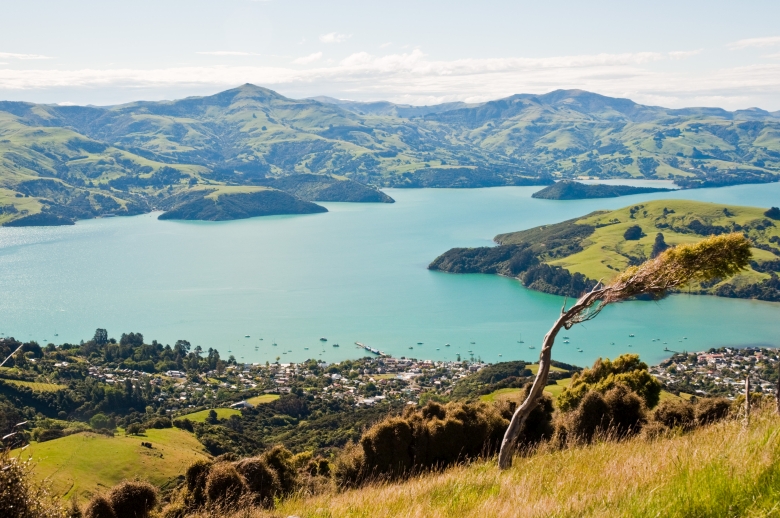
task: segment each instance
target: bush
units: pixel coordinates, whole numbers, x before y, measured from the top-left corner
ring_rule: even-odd
[[[647,364],[639,360],[639,356],[635,354],[623,354],[613,361],[599,358],[590,369],[584,369],[581,373],[573,375],[571,384],[563,390],[557,401],[558,407],[563,411],[570,411],[577,407],[582,397],[590,390],[595,390],[603,394],[618,384],[623,384],[642,398],[647,408],[654,408],[658,403],[661,391],[661,386],[657,379],[649,373]]]
[[[276,471],[269,465],[265,458],[261,457],[254,457],[241,460],[235,466],[238,472],[243,476],[250,491],[256,495],[256,499],[264,506],[269,507],[273,504],[274,497],[279,495],[282,491],[282,486]]]
[[[591,442],[597,433],[605,431],[610,421],[609,415],[610,409],[603,396],[598,391],[588,391],[581,400],[577,408],[569,414],[566,424],[565,423],[568,439],[580,442]]]
[[[0,502],[0,509],[3,518],[64,518],[65,514],[63,510],[50,496],[45,487],[33,482],[32,461],[22,461],[18,458],[10,456],[8,450],[0,450]]]
[[[282,493],[286,494],[291,492],[295,489],[297,480],[297,473],[293,465],[292,460],[293,456],[291,452],[282,446],[275,446],[263,454],[262,458],[270,468],[274,470],[278,479]]]
[[[780,220],[780,208],[776,207],[771,207],[771,208],[764,212],[764,215],[769,218],[777,220]]]
[[[646,413],[643,400],[640,398],[625,385],[618,383],[615,387],[606,392],[604,396],[604,400],[609,409],[609,425],[610,431],[618,435],[618,437],[623,437],[636,434],[640,431],[646,419]]]
[[[695,420],[697,425],[701,425],[710,424],[724,419],[729,415],[731,408],[731,403],[728,399],[722,398],[704,398],[697,401],[694,409],[695,415]]]
[[[185,474],[185,480],[187,491],[189,501],[193,507],[200,507],[206,503],[206,494],[205,489],[208,476],[212,466],[212,463],[203,460],[199,460],[189,466]]]
[[[152,509],[157,505],[158,497],[157,489],[149,483],[141,481],[124,481],[111,489],[107,496],[115,513],[117,518],[147,518]]]
[[[653,414],[653,420],[661,423],[669,428],[675,428],[679,427],[685,430],[690,429],[695,424],[694,417],[694,407],[690,402],[683,400],[668,399],[662,402],[658,407]]]
[[[643,426],[642,431],[642,437],[648,440],[653,440],[667,436],[670,432],[669,428],[662,423],[657,421],[650,421]]]
[[[635,225],[626,229],[623,236],[625,240],[639,240],[644,235],[640,226]]]
[[[187,418],[183,418],[181,419],[177,419],[172,422],[173,426],[177,428],[192,432],[194,431],[193,423]]]
[[[102,495],[95,495],[90,501],[84,511],[84,518],[117,518],[115,513],[108,499]]]
[[[360,442],[363,452],[363,467],[360,473],[364,476],[372,476],[393,478],[426,468],[435,468],[447,466],[459,461],[491,454],[497,450],[508,422],[496,406],[482,403],[476,404],[452,403],[444,405],[431,401],[420,410],[408,409],[402,417],[393,417],[377,423],[364,434]],[[337,465],[336,473],[341,469]]]
[[[235,505],[242,495],[246,494],[247,488],[245,482],[234,466],[228,463],[217,463],[210,468],[206,481],[205,490],[207,504],[214,507],[230,507]]]
[[[129,425],[128,425],[126,429],[125,430],[126,435],[138,435],[142,433],[145,431],[142,426],[138,423],[133,423]]]
[[[156,417],[150,420],[144,422],[145,428],[158,429],[170,428],[173,426],[170,418],[166,417]]]
[[[354,443],[350,443],[343,449],[334,461],[332,470],[334,479],[339,488],[352,488],[357,486],[366,479],[365,464],[365,458],[363,450],[361,446]]]
[[[97,413],[89,421],[91,427],[96,430],[104,430],[113,429],[115,426],[114,421],[101,413]]]

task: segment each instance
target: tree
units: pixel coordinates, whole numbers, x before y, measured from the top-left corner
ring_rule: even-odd
[[[638,240],[644,235],[640,226],[636,225],[630,227],[625,231],[624,235],[624,239],[629,240]]]
[[[780,208],[776,207],[772,207],[763,213],[765,216],[771,218],[771,219],[780,220]]]
[[[651,254],[651,258],[654,258],[664,251],[670,247],[665,241],[663,233],[657,233],[652,250]]]
[[[561,314],[543,340],[538,372],[531,389],[524,401],[516,410],[504,435],[499,456],[499,467],[504,470],[511,466],[514,445],[528,416],[537,405],[547,381],[551,363],[551,351],[558,332],[595,318],[607,305],[627,300],[640,295],[648,295],[659,300],[671,290],[682,286],[690,282],[711,280],[717,278],[726,279],[746,268],[752,256],[750,241],[741,234],[733,233],[708,238],[695,244],[683,245],[668,249],[657,257],[637,266],[630,267],[616,276],[608,286],[600,282],[567,310],[565,301]]]
[[[101,346],[108,343],[108,337],[107,330],[102,328],[97,328],[93,338],[93,342],[97,345]]]

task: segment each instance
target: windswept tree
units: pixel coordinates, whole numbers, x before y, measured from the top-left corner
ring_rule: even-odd
[[[726,235],[714,236],[695,244],[683,245],[668,249],[652,259],[638,266],[630,267],[616,276],[610,284],[605,285],[600,282],[567,310],[565,302],[559,317],[544,338],[540,355],[538,372],[532,387],[523,403],[516,410],[504,435],[499,456],[499,468],[505,469],[511,466],[514,446],[526,420],[537,404],[547,383],[551,362],[551,352],[556,336],[561,329],[569,329],[575,325],[595,318],[607,305],[627,300],[640,295],[649,295],[658,300],[670,291],[692,282],[728,278],[746,268],[751,258],[751,243],[739,232]]]

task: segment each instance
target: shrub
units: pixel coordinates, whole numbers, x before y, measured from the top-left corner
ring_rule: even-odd
[[[114,425],[113,421],[103,414],[99,413],[93,416],[89,421],[91,427],[96,430],[113,429],[115,425]]]
[[[173,426],[187,431],[193,432],[194,428],[192,422],[187,418],[183,418],[181,419],[177,419],[172,421]]]
[[[140,434],[144,432],[144,430],[140,424],[138,423],[133,423],[129,425],[128,425],[126,429],[125,430],[126,435],[136,435]]]
[[[335,482],[338,488],[350,488],[355,487],[365,480],[366,476],[365,465],[365,458],[363,450],[360,445],[354,443],[350,443],[344,447],[334,461],[332,469]]]
[[[263,453],[262,457],[265,462],[275,471],[278,478],[281,490],[285,494],[295,490],[297,479],[297,473],[292,462],[293,456],[291,452],[282,446],[278,445]]]
[[[206,479],[205,491],[207,503],[212,506],[228,507],[234,505],[237,501],[247,490],[246,483],[234,466],[228,463],[217,463],[212,466]]]
[[[780,208],[776,207],[771,207],[771,208],[764,212],[764,215],[769,218],[773,219],[778,220],[780,219]]]
[[[639,240],[644,235],[640,226],[635,225],[626,229],[623,236],[625,240]]]
[[[156,417],[150,420],[149,420],[144,423],[146,428],[159,429],[170,428],[173,426],[170,418],[166,417]]]
[[[646,419],[646,415],[644,403],[639,397],[624,384],[618,384],[604,394],[604,400],[609,410],[609,425],[610,431],[616,434],[620,437],[636,434],[640,431]]]
[[[447,466],[459,461],[491,454],[497,450],[508,422],[496,406],[484,404],[449,403],[444,405],[431,401],[421,409],[407,409],[402,417],[393,417],[377,423],[364,434],[360,442],[363,452],[363,462],[362,475],[393,478],[426,468]],[[541,411],[543,415],[548,407],[544,403]],[[341,467],[335,466],[336,472],[340,471]],[[528,430],[537,430],[531,426]]]
[[[690,429],[694,424],[694,407],[690,402],[682,400],[669,399],[662,402],[658,407],[653,414],[653,420],[661,423],[670,428],[680,427],[683,429]]]
[[[169,504],[163,508],[160,514],[161,518],[185,518],[188,510],[186,505],[182,502],[176,501]]]
[[[565,423],[568,439],[580,442],[588,442],[592,441],[596,434],[605,430],[609,424],[610,418],[610,409],[602,394],[596,391],[589,391],[584,396],[575,410],[569,414],[568,419]]]
[[[84,511],[84,518],[117,518],[117,517],[108,499],[102,495],[95,495],[90,501]]]
[[[45,486],[33,482],[32,470],[33,465],[31,460],[22,461],[17,457],[11,457],[8,450],[4,449],[0,451],[0,514],[5,518],[64,518],[65,514],[63,509],[51,498]]]
[[[729,415],[731,408],[731,403],[728,399],[722,398],[703,398],[698,400],[694,408],[696,425],[710,424],[724,419]]]
[[[243,476],[250,491],[255,494],[258,501],[265,506],[272,506],[274,498],[282,492],[282,487],[277,473],[262,456],[240,460],[235,466],[238,472]]]
[[[591,369],[585,369],[580,373],[573,376],[571,384],[563,390],[557,401],[559,408],[564,411],[569,411],[577,407],[582,397],[590,390],[595,390],[603,394],[618,384],[622,383],[644,400],[646,408],[654,408],[658,403],[661,391],[661,386],[657,379],[649,373],[647,364],[639,360],[639,356],[635,354],[624,354],[613,360],[598,358]]]
[[[117,517],[118,518],[147,518],[152,509],[157,505],[158,498],[157,489],[149,483],[141,481],[124,481],[112,488],[108,494],[107,497]]]
[[[212,466],[212,463],[203,460],[199,460],[189,466],[185,474],[185,480],[189,502],[195,507],[200,507],[206,503],[206,494],[205,489],[208,476]]]

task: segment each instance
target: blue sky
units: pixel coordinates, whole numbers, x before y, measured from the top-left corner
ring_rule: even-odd
[[[359,100],[388,100],[419,105],[458,100],[478,102],[519,93],[542,93],[559,88],[579,88],[668,107],[713,106],[735,109],[755,106],[780,111],[780,1],[748,1],[560,2],[490,1],[360,1],[236,0],[76,1],[2,0],[0,22],[0,99],[54,103],[113,104],[141,99],[154,100],[209,94],[248,82],[271,88],[293,98],[323,95]]]

